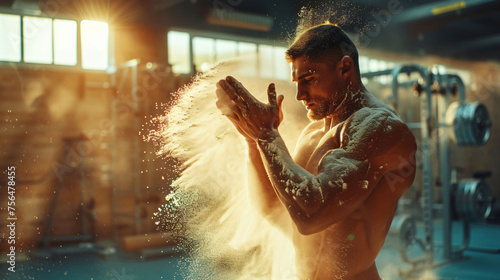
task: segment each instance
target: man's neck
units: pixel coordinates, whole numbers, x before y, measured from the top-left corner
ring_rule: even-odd
[[[346,93],[346,98],[335,112],[330,115],[324,119],[324,125],[325,131],[329,130],[338,124],[346,120],[354,113],[360,109],[364,107],[364,100],[368,91],[363,87],[357,87],[357,89]]]

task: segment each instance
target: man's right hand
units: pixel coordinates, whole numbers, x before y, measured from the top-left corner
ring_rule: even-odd
[[[224,90],[221,85],[221,80],[216,85],[216,94],[217,98],[216,105],[223,115],[227,117],[233,124],[240,134],[244,136],[245,140],[247,141],[249,145],[256,143],[251,138],[242,131],[239,128],[236,124],[242,117],[241,110],[236,105],[229,97]]]

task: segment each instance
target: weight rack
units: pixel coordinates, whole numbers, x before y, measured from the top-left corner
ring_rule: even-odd
[[[399,103],[398,90],[402,87],[412,87],[419,99],[420,105],[420,122],[409,122],[405,124],[411,129],[420,131],[421,142],[422,182],[422,218],[409,214],[398,215],[394,219],[389,233],[397,237],[399,251],[403,260],[413,266],[409,271],[400,271],[400,274],[407,276],[424,268],[441,265],[463,259],[463,252],[468,246],[470,239],[470,223],[476,221],[487,218],[493,205],[493,200],[489,187],[483,179],[478,180],[468,179],[457,182],[456,177],[456,170],[450,167],[449,131],[452,127],[458,146],[480,146],[486,143],[489,137],[492,124],[485,106],[477,102],[465,103],[465,86],[459,75],[439,73],[438,67],[434,66],[429,68],[414,64],[408,65],[399,65],[391,69],[367,73],[363,73],[360,77],[369,79],[381,76],[392,75],[391,88],[391,95],[388,101],[393,105],[394,110],[398,112]],[[442,205],[433,204],[433,181],[431,151],[431,133],[434,128],[441,129],[442,134],[436,133],[436,145],[438,157],[438,174],[440,179],[442,195]],[[433,213],[436,208],[441,208],[443,227],[443,255],[441,260],[437,261],[434,250],[433,226],[434,218]],[[463,221],[463,241],[461,246],[453,249],[451,228],[453,219]],[[412,243],[417,243],[425,253],[424,258],[410,259],[406,252]],[[444,107],[449,109],[440,111],[438,105],[433,113],[432,94],[442,94],[444,99]],[[415,222],[419,220],[423,221],[424,229],[424,240],[417,239]],[[458,93],[458,104],[450,107],[450,97]],[[402,73],[407,75],[408,81],[400,82],[399,77]],[[446,118],[450,113],[454,115],[453,123],[446,122]],[[410,80],[411,74],[416,74],[420,78]]]

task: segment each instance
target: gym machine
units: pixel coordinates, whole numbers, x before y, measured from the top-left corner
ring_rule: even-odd
[[[31,252],[32,257],[45,259],[57,255],[62,255],[84,253],[102,253],[95,245],[93,230],[93,223],[98,219],[95,210],[95,187],[93,182],[86,177],[89,170],[85,163],[86,157],[86,153],[79,150],[88,139],[83,135],[73,137],[63,138],[64,153],[63,151],[59,160],[39,179],[18,182],[18,185],[32,185],[37,184],[54,179],[54,175],[58,181],[52,198],[50,202],[50,211],[47,216],[47,220],[40,248]],[[73,202],[78,202],[78,216],[76,217],[80,222],[81,231],[76,234],[57,235],[53,235],[53,231],[55,223],[58,219],[57,208],[61,206],[61,202],[65,204]],[[75,193],[71,195],[74,198],[78,198],[73,201],[61,201],[60,196],[67,184],[66,179],[72,176],[78,179],[78,184],[79,194]]]
[[[419,159],[422,167],[422,190],[421,203],[415,194],[407,205],[413,206],[413,211],[398,211],[388,235],[396,238],[396,245],[403,261],[412,267],[407,271],[400,271],[401,276],[408,276],[422,269],[460,260],[469,245],[471,223],[485,220],[491,212],[494,200],[489,187],[484,179],[491,174],[487,172],[477,173],[476,178],[457,180],[458,169],[450,167],[450,138],[454,139],[457,145],[461,147],[483,145],[488,141],[492,124],[486,107],[479,102],[465,103],[465,86],[459,75],[439,73],[439,68],[434,66],[429,68],[411,63],[411,65],[400,65],[390,69],[362,74],[363,78],[370,79],[382,76],[392,76],[391,94],[387,100],[398,113],[399,106],[398,89],[407,87],[418,96],[420,109],[420,122],[406,122],[409,128],[420,133],[420,144],[417,163]],[[433,227],[436,209],[441,211],[443,229],[442,258],[436,257]],[[433,200],[434,182],[431,153],[432,144],[436,148],[437,154],[438,185],[442,188],[442,204],[435,204]],[[452,221],[461,221],[463,233],[462,244],[454,249],[452,245]],[[414,243],[424,252],[423,257],[410,258],[408,250]],[[424,234],[423,239],[417,234],[417,222],[423,222]],[[433,97],[436,93],[442,95],[442,101],[433,105]],[[458,102],[450,103],[451,97],[458,94]],[[406,82],[398,80],[406,74]],[[431,134],[434,129],[439,129],[438,133]],[[448,110],[439,110],[444,107]],[[410,103],[411,99],[407,96]]]

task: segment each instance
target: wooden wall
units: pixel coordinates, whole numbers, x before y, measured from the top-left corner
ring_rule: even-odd
[[[157,228],[151,218],[169,189],[169,181],[177,175],[171,160],[157,158],[153,144],[144,141],[142,135],[147,132],[149,120],[165,110],[159,104],[168,102],[171,93],[184,83],[189,82],[190,77],[174,77],[165,66],[148,68],[147,61],[161,62],[163,48],[161,39],[164,34],[145,26],[115,28],[117,66],[131,59],[139,59],[137,92],[136,97],[132,97],[133,86],[130,74],[124,78],[123,69],[119,68],[115,77],[117,82],[124,81],[120,92],[112,83],[112,76],[104,72],[80,71],[75,69],[12,64],[0,66],[0,129],[2,133],[0,153],[0,170],[5,171],[9,165],[17,166],[16,181],[17,249],[25,250],[40,245],[47,226],[51,204],[54,200],[57,187],[61,184],[53,225],[49,233],[54,236],[82,235],[81,216],[86,215],[89,222],[89,232],[97,239],[110,239],[114,237],[113,226],[113,187],[128,190],[138,187],[134,192],[119,196],[117,207],[119,211],[133,213],[137,205],[141,226],[134,230],[134,219],[126,218],[118,219],[119,228],[118,235],[153,232]],[[2,173],[0,203],[0,227],[5,228],[7,211],[6,174]],[[86,188],[87,215],[80,207],[82,185]],[[7,242],[1,242],[1,251],[7,250]],[[94,201],[89,197],[93,185]],[[6,231],[2,231],[2,239],[7,238]]]

